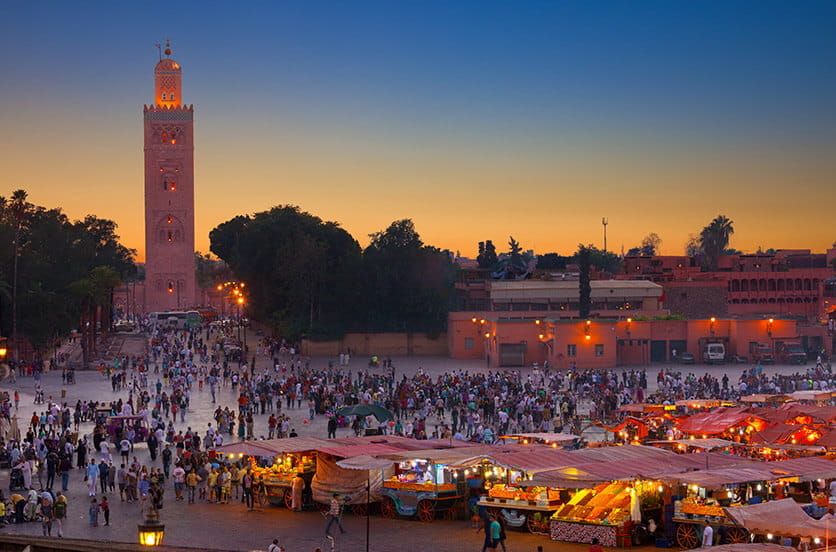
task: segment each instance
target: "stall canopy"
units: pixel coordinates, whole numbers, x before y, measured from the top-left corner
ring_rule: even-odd
[[[548,443],[568,443],[581,438],[577,435],[566,433],[539,432],[541,433],[518,433],[500,436],[503,439],[516,439],[537,441],[538,440]]]
[[[804,481],[836,478],[836,462],[821,457],[808,457],[781,461],[767,462],[752,462],[740,465],[681,473],[673,473],[663,474],[660,478],[682,484],[694,484],[707,488],[720,488],[725,485],[793,478]]]
[[[652,444],[654,445],[661,444],[684,445],[702,449],[708,449],[723,448],[738,445],[739,443],[718,438],[708,438],[704,439],[692,439],[649,441],[648,444]]]
[[[817,520],[807,515],[793,499],[788,498],[751,505],[726,508],[725,510],[729,516],[752,533],[761,534],[770,533],[786,537],[800,537],[829,539],[836,528],[836,522],[831,514],[827,514],[821,520]]]
[[[299,437],[241,442],[221,446],[214,449],[217,454],[239,454],[257,456],[277,456],[282,454],[318,451],[342,457],[366,454],[381,454],[391,452],[429,449],[469,448],[475,444],[451,439],[439,440],[418,440],[404,437],[383,435],[385,436],[366,436],[335,439],[324,439],[313,437]]]
[[[714,435],[725,431],[747,421],[753,415],[744,408],[734,408],[722,407],[713,411],[694,415],[681,420],[679,428],[683,433],[692,434]]]
[[[834,393],[830,391],[803,390],[801,391],[796,391],[789,394],[789,397],[794,400],[805,401],[829,401]]]
[[[787,395],[779,394],[752,394],[740,398],[739,401],[743,403],[753,403],[776,402],[781,402],[789,400],[789,397]]]
[[[262,456],[269,457],[276,456],[276,452],[268,446],[264,445],[265,441],[244,441],[246,442],[232,443],[215,448],[214,451],[218,454],[239,454],[249,456]]]
[[[568,466],[578,461],[572,452],[546,447],[540,447],[507,452],[487,451],[478,455],[468,457],[452,463],[450,467],[466,468],[479,464],[484,461],[488,461],[493,464],[508,469],[531,473],[551,469],[557,466]]]
[[[362,455],[337,461],[337,465],[345,469],[362,470],[382,470],[392,467],[394,461],[384,458],[379,458],[367,455]]]
[[[708,453],[681,455],[666,451],[667,455],[655,457],[646,457],[574,464],[540,472],[533,476],[528,484],[542,486],[573,488],[590,488],[602,483],[617,480],[650,479],[659,479],[673,472],[686,472],[710,465],[717,467],[752,462],[742,458],[724,454]]]

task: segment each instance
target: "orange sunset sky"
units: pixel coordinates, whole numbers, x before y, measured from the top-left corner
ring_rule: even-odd
[[[9,5],[0,27],[0,44],[6,54],[0,62],[2,196],[23,187],[36,205],[60,206],[74,219],[90,213],[117,221],[123,242],[144,257],[142,105],[152,100],[156,42],[172,36],[173,56],[183,67],[184,101],[195,105],[197,249],[207,253],[209,230],[231,217],[292,203],[324,219],[337,221],[365,246],[368,235],[401,218],[411,218],[426,243],[474,257],[478,240],[491,239],[504,252],[509,235],[538,253],[572,254],[579,242],[602,245],[601,217],[607,217],[609,250],[634,247],[651,231],[660,234],[662,254],[682,254],[684,242],[720,213],[733,219],[736,231],[729,245],[747,252],[769,247],[826,250],[836,239],[832,211],[836,201],[836,40],[833,5],[763,2],[754,12],[741,3],[693,5],[649,2],[636,8],[566,3],[402,4],[256,4],[229,14],[218,3],[169,22],[137,5],[56,4],[48,11],[28,2]]]

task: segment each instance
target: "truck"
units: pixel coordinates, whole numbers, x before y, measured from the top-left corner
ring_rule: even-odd
[[[702,356],[703,354],[703,362],[707,364],[719,364],[725,362],[726,356],[726,349],[724,343],[708,343],[704,345]]]
[[[788,342],[779,343],[778,354],[779,361],[785,364],[806,364],[807,360],[807,354],[805,350],[799,342],[790,341]]]
[[[764,364],[775,364],[775,358],[772,352],[770,345],[763,343],[750,343],[750,352],[753,362]]]

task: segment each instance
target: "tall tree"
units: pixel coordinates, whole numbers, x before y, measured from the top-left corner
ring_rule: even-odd
[[[591,293],[590,272],[591,268],[590,255],[590,249],[581,244],[576,255],[579,269],[579,316],[582,318],[588,318],[591,311]]]
[[[719,264],[719,259],[728,245],[730,237],[734,232],[733,221],[723,215],[718,215],[700,232],[700,246],[702,251],[705,256],[706,268],[710,271],[716,271]]]
[[[479,268],[492,268],[498,263],[498,257],[495,247],[491,240],[487,240],[484,242],[479,242],[479,254],[477,257],[477,261]]]
[[[8,336],[15,320],[18,332],[39,352],[51,344],[55,336],[63,334],[79,324],[80,302],[71,289],[73,282],[88,278],[95,266],[107,267],[122,278],[136,274],[132,251],[120,244],[115,222],[91,216],[79,221],[72,221],[58,208],[49,209],[27,203],[25,190],[17,190],[10,201],[0,197],[0,279],[6,280],[0,288],[16,288],[16,293],[0,294],[0,331]],[[105,328],[109,327],[109,305],[105,300],[101,323]],[[17,305],[17,317],[7,315]]]
[[[357,312],[358,285],[361,274],[359,244],[335,222],[326,222],[293,206],[279,206],[250,216],[238,216],[221,224],[210,232],[211,251],[227,264],[236,278],[245,282],[249,291],[248,312],[251,318],[267,323],[285,337],[295,339],[305,336],[335,336],[343,332],[352,314]]]
[[[561,270],[565,269],[568,258],[562,256],[557,253],[548,253],[538,256],[537,263],[537,270]]]
[[[367,276],[365,297],[370,301],[364,310],[367,314],[365,329],[372,331],[423,331],[434,335],[446,328],[446,318],[454,299],[455,266],[447,254],[434,247],[424,245],[411,220],[405,219],[392,223],[386,230],[372,234],[370,245],[364,250],[363,259],[364,272]]]
[[[686,256],[693,257],[699,257],[702,253],[699,237],[693,234],[689,234],[688,240],[686,242],[684,248],[684,252]]]

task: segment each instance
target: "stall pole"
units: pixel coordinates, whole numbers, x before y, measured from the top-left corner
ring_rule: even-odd
[[[369,469],[367,479],[367,492],[366,515],[366,552],[369,552],[370,528],[370,483],[371,471]]]

